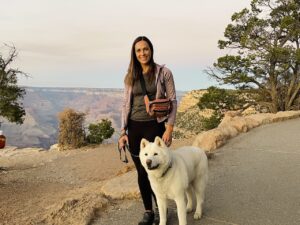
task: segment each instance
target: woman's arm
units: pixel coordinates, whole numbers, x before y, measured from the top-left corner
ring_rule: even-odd
[[[164,69],[163,74],[166,91],[166,95],[171,101],[172,105],[172,109],[168,117],[168,120],[166,126],[166,130],[163,135],[162,139],[164,140],[167,145],[170,145],[172,140],[173,127],[174,127],[176,117],[177,109],[177,103],[175,86],[174,79],[172,73],[169,69],[165,68]]]
[[[126,143],[128,144],[127,130],[128,120],[128,109],[129,111],[128,105],[128,101],[130,101],[130,87],[127,85],[125,85],[123,99],[122,107],[121,122],[121,129],[119,141],[119,145],[122,149]]]

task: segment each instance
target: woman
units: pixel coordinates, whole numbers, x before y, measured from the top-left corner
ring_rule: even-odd
[[[156,136],[160,136],[168,146],[171,145],[173,128],[175,121],[177,106],[175,87],[172,73],[168,68],[159,65],[154,62],[153,57],[154,53],[152,44],[148,38],[140,35],[133,43],[131,51],[131,58],[127,75],[125,77],[125,88],[122,112],[122,124],[121,135],[119,141],[119,145],[122,149],[127,142],[129,144],[130,152],[138,174],[138,183],[145,210],[144,216],[138,225],[145,225],[152,224],[154,220],[154,214],[152,206],[152,196],[155,197],[150,185],[147,174],[138,157],[140,149],[140,143],[142,138],[148,139],[146,140],[153,142]],[[144,77],[147,94],[150,101],[155,99],[168,98],[171,100],[172,110],[167,117],[158,117],[150,116],[147,112],[140,80],[141,75]]]

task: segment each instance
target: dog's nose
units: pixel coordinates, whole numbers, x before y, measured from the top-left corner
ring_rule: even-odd
[[[151,159],[147,159],[146,162],[147,166],[150,166],[152,162],[152,160]]]

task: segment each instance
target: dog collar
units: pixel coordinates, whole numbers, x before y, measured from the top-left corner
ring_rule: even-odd
[[[161,177],[161,178],[164,177],[172,166],[172,161],[170,161],[169,165],[165,171],[163,173]]]

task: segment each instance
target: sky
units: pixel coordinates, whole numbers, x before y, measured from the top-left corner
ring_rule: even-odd
[[[47,87],[79,87],[102,88],[123,88],[125,75],[129,65],[131,45],[137,36],[147,36],[154,45],[154,59],[156,63],[166,65],[173,73],[175,84],[177,90],[186,91],[205,88],[218,83],[206,75],[204,70],[212,66],[217,58],[231,52],[227,50],[220,51],[217,46],[218,40],[222,39],[226,27],[231,21],[232,14],[250,6],[250,0],[154,0],[148,1],[140,0],[5,0],[0,0],[0,53],[4,54],[5,50],[4,44],[13,45],[18,49],[18,56],[12,67],[17,68],[29,74],[29,78],[19,77],[19,84],[24,86]]]

